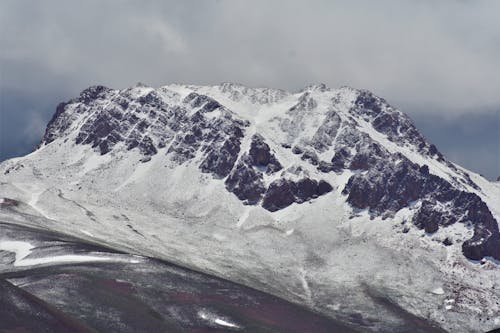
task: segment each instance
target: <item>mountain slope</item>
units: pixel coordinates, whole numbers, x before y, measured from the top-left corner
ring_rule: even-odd
[[[39,216],[37,222],[51,228],[165,259],[253,286],[309,307],[333,317],[372,331],[400,331],[406,322],[394,308],[425,318],[446,329],[465,332],[492,328],[500,322],[493,314],[498,312],[500,295],[493,289],[500,276],[495,259],[500,260],[499,207],[499,187],[451,163],[421,135],[407,116],[370,92],[349,88],[331,89],[323,85],[310,86],[296,93],[264,88],[252,88],[227,83],[219,86],[170,85],[156,89],[140,85],[121,91],[98,86],[86,89],[79,97],[59,105],[37,150],[28,156],[4,162],[0,167],[2,196],[28,204],[14,217],[23,223],[29,223],[26,213]],[[13,209],[1,211],[12,219]],[[380,305],[381,296],[387,303]]]

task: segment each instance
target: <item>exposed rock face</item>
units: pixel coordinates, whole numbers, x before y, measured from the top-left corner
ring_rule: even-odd
[[[442,156],[437,150],[435,146],[426,142],[424,138],[418,131],[411,121],[406,115],[387,104],[385,100],[374,95],[370,91],[361,90],[358,96],[353,107],[350,112],[371,123],[374,129],[381,133],[385,134],[392,141],[396,141],[400,143],[406,143],[414,145],[419,148],[420,152],[425,154]]]
[[[253,166],[253,160],[248,155],[244,155],[238,163],[236,167],[225,181],[226,188],[246,204],[255,204],[259,202],[266,190],[266,188],[264,184],[262,172],[256,170]]]
[[[487,256],[499,257],[500,241],[498,227],[491,213],[479,196],[456,189],[447,181],[429,173],[427,165],[419,166],[400,155],[392,155],[379,147],[372,150],[374,154],[369,157],[358,159],[354,158],[355,163],[351,162],[351,169],[367,170],[367,172],[353,175],[349,180],[343,192],[347,197],[347,201],[357,208],[363,209],[368,208],[371,214],[389,216],[418,200],[422,200],[421,206],[413,218],[413,223],[428,233],[435,233],[440,226],[445,226],[458,222],[472,225],[474,229],[474,237],[463,244],[464,255],[471,259],[477,260]]]
[[[294,182],[285,178],[280,178],[266,187],[264,180],[264,174],[272,174],[282,169],[281,165],[261,135],[253,135],[248,155],[245,153],[240,159],[236,167],[227,178],[225,182],[226,188],[246,204],[255,204],[259,202],[263,199],[262,206],[269,211],[275,211],[286,207],[295,202],[302,203],[308,200],[316,198],[332,190],[332,186],[323,180],[319,182],[308,178],[304,178],[297,182]]]
[[[122,90],[114,90],[101,86],[90,87],[82,92],[79,97],[59,105],[48,126],[41,145],[49,144],[58,138],[71,139],[77,144],[90,145],[101,155],[132,150],[140,153],[142,162],[148,163],[153,156],[164,156],[177,165],[192,163],[201,171],[224,183],[226,189],[247,205],[260,205],[271,212],[286,208],[293,203],[304,203],[332,191],[331,179],[347,172],[354,173],[341,188],[347,202],[354,208],[367,209],[372,216],[391,217],[403,208],[412,207],[415,211],[411,221],[430,235],[443,227],[456,223],[463,223],[472,227],[475,235],[463,244],[463,252],[469,259],[479,259],[490,255],[500,260],[500,238],[497,223],[485,202],[469,188],[480,190],[468,174],[445,159],[441,153],[420,134],[407,116],[368,91],[349,89],[332,90],[323,85],[310,86],[298,93],[292,103],[286,102],[282,112],[269,120],[279,134],[279,141],[266,131],[248,130],[253,124],[235,110],[229,110],[227,101],[242,103],[259,111],[262,106],[278,104],[294,95],[281,90],[262,88],[248,88],[240,85],[225,83],[213,90],[186,86],[180,91],[166,87],[156,89],[140,86]],[[440,163],[440,167],[449,170],[448,177],[439,176],[430,167],[434,163]],[[290,175],[291,163],[298,163],[310,172]],[[395,151],[395,147],[402,147],[419,155],[418,159],[409,158],[403,150]],[[419,164],[422,159],[433,162]]]
[[[263,178],[263,173],[272,174],[282,169],[281,165],[261,135],[256,134],[252,136],[249,152],[244,154],[241,158],[236,167],[225,181],[226,188],[246,204],[255,204],[259,202],[266,190]]]
[[[256,167],[261,167],[266,169],[266,174],[271,174],[278,171],[282,169],[282,166],[276,158],[271,152],[269,146],[264,142],[264,138],[260,135],[256,134],[252,138],[249,154],[250,158],[252,159],[251,164]]]
[[[180,121],[185,120],[175,107],[168,106],[161,98],[157,92],[153,91],[136,99],[131,89],[118,93],[103,87],[95,88],[89,88],[87,92],[83,92],[79,99],[69,104],[65,105],[65,109],[70,107],[67,112],[70,119],[75,113],[86,113],[93,112],[91,117],[87,117],[79,129],[75,140],[76,144],[89,144],[99,151],[101,155],[108,154],[118,143],[123,144],[129,150],[137,148],[145,156],[156,155],[159,142],[171,139],[174,134],[174,129],[167,127],[173,120]],[[146,132],[154,132],[157,136],[147,136]],[[62,127],[61,132],[66,129]]]
[[[276,211],[284,208],[294,203],[302,203],[309,200],[330,192],[333,189],[330,184],[322,180],[318,182],[318,181],[307,178],[303,178],[297,182],[285,179],[280,179],[270,184],[269,188],[264,197],[262,205],[264,208],[270,211]]]

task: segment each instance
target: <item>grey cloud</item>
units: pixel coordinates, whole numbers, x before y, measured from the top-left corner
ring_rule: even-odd
[[[347,85],[372,90],[415,117],[425,114],[431,117],[451,117],[458,120],[463,114],[494,114],[500,111],[500,27],[497,17],[500,7],[499,1],[363,0],[323,1],[234,0],[204,1],[130,1],[6,0],[0,3],[0,90],[5,99],[6,94],[22,94],[30,108],[20,109],[8,99],[2,103],[2,114],[14,114],[27,126],[33,110],[38,108],[43,119],[48,119],[57,102],[70,98],[89,85],[99,83],[118,88],[132,85],[139,81],[156,86],[174,82],[214,84],[224,81],[233,81],[254,86],[269,86],[295,90],[313,82],[324,82],[333,87]],[[2,133],[2,141],[9,140]]]

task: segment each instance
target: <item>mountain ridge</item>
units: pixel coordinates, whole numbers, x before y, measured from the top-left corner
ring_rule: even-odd
[[[496,260],[500,258],[498,228],[499,207],[495,203],[499,187],[450,162],[421,135],[407,116],[370,92],[347,87],[332,89],[320,84],[309,86],[295,93],[277,89],[245,87],[241,85],[225,83],[218,86],[169,85],[154,89],[143,85],[121,90],[97,86],[86,89],[76,98],[59,105],[37,150],[28,156],[7,161],[0,165],[3,197],[25,202],[31,213],[40,216],[42,224],[81,236],[134,247],[140,253],[156,256],[253,286],[372,331],[403,325],[388,312],[384,323],[375,319],[379,310],[367,294],[357,295],[350,306],[331,304],[330,296],[345,297],[345,290],[353,291],[366,283],[377,292],[381,291],[406,311],[421,314],[447,329],[465,330],[476,325],[491,328],[494,321],[484,322],[477,308],[495,313],[499,294],[488,289],[498,275]],[[455,302],[454,311],[440,306],[444,299],[427,300],[428,304],[415,304],[408,299],[426,299],[429,285],[441,285]],[[353,309],[364,312],[362,323],[349,317]],[[414,282],[411,275],[424,270],[428,276]],[[485,283],[483,276],[492,276],[491,281]]]
[[[168,105],[173,92],[166,87],[155,90],[139,84],[136,89],[149,90],[136,98],[137,108],[151,106],[147,116],[137,117],[143,112],[126,112],[134,96],[134,89],[117,91],[101,86],[90,87],[82,92],[79,98],[60,104],[48,126],[40,145],[50,143],[72,123],[64,114],[68,105],[91,105],[101,98],[108,101],[104,111],[111,102],[120,107],[101,112],[93,119],[88,119],[81,127],[75,142],[79,144],[90,144],[103,155],[108,153],[116,143],[124,142],[128,150],[137,148],[144,154],[144,163],[171,139],[171,143],[167,153],[182,163],[195,157],[195,148],[204,151],[206,157],[200,164],[201,171],[222,178],[228,177],[225,187],[246,203],[256,203],[263,199],[263,207],[270,210],[282,209],[293,203],[301,203],[330,191],[333,187],[323,180],[303,178],[299,182],[287,181],[283,178],[265,185],[259,167],[267,168],[266,174],[277,172],[283,168],[272,154],[263,136],[258,134],[260,143],[256,145],[254,134],[250,151],[238,159],[243,133],[250,123],[237,118],[233,112],[209,96],[193,91],[186,95],[179,104]],[[398,145],[414,147],[417,152],[440,162],[460,176],[451,180],[479,190],[466,172],[461,172],[421,135],[408,117],[368,91],[344,87],[331,96],[333,105],[346,97],[342,90],[353,92],[356,96],[347,112],[350,119],[342,120],[338,110],[329,110],[323,122],[308,142],[296,144],[292,147],[290,140],[280,145],[290,145],[291,151],[323,172],[340,172],[346,169],[367,171],[383,159],[376,172],[371,172],[370,177],[352,176],[342,192],[350,204],[359,209],[369,208],[372,214],[389,212],[403,208],[415,200],[430,196],[413,220],[415,224],[421,226],[428,232],[435,232],[440,225],[445,225],[460,220],[455,214],[445,214],[436,207],[436,196],[441,204],[450,205],[464,216],[463,221],[467,220],[475,225],[475,235],[464,244],[464,253],[468,258],[478,260],[488,255],[500,260],[500,236],[497,223],[488,208],[481,199],[473,194],[467,195],[461,191],[451,193],[453,186],[442,178],[431,177],[428,164],[411,163],[401,154],[395,157],[392,153],[357,129],[359,120],[364,120],[379,133]],[[300,91],[297,103],[286,110],[292,117],[281,122],[279,127],[290,135],[296,134],[306,113],[318,107],[316,100],[311,96],[311,92],[328,93],[333,91],[324,84],[309,85]],[[249,96],[252,104],[273,104],[292,94],[281,90],[260,88],[249,89],[241,85],[225,83],[215,88],[233,100],[240,101]],[[388,159],[404,159],[403,165],[389,171],[406,180],[392,178],[387,171],[382,182],[389,181],[394,184],[393,189],[383,189],[383,183],[373,181],[381,172]],[[151,135],[140,133],[154,126],[154,122],[159,122],[171,130],[170,137],[161,132],[162,128],[155,128]],[[319,160],[318,155],[331,148],[336,152],[330,160]],[[360,142],[364,144],[353,154],[347,152],[348,146]],[[365,197],[369,187],[383,192],[375,197]],[[431,194],[431,187],[442,187],[440,191],[448,193]],[[177,124],[186,125],[184,133],[175,132]],[[196,110],[190,117],[183,106]],[[342,126],[350,126],[344,133],[337,134]],[[213,112],[221,112],[220,117],[210,118]],[[257,160],[260,153],[266,155],[265,160]],[[396,201],[396,196],[404,196],[402,203]],[[157,115],[158,109],[168,116]],[[483,238],[490,240],[481,244]],[[336,145],[332,146],[332,140],[336,140]],[[214,150],[207,141],[215,145]],[[123,128],[124,123],[131,125]],[[458,204],[450,203],[454,199]],[[123,137],[128,130],[128,137]],[[412,182],[410,190],[408,181]],[[318,181],[323,188],[319,189]],[[220,135],[221,130],[226,137]]]

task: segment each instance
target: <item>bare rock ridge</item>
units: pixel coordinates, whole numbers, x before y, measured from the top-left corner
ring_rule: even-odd
[[[98,154],[124,154],[131,150],[139,151],[145,164],[159,153],[177,165],[196,163],[202,173],[210,174],[219,181],[245,205],[259,205],[271,212],[284,209],[293,204],[303,204],[331,192],[334,188],[326,179],[326,175],[340,176],[350,171],[348,180],[341,192],[353,209],[368,211],[371,216],[390,218],[403,208],[417,205],[412,220],[413,224],[431,234],[443,227],[460,222],[474,230],[473,237],[462,243],[462,252],[468,258],[477,260],[490,256],[500,260],[500,236],[498,224],[488,206],[475,191],[482,191],[467,173],[450,162],[420,134],[408,117],[368,91],[345,88],[333,90],[323,85],[310,86],[295,94],[276,89],[252,88],[229,84],[211,87],[187,86],[189,90],[166,86],[158,89],[138,87],[118,91],[98,85],[84,90],[79,97],[59,105],[47,128],[39,147],[47,145],[58,139],[72,139],[76,145],[90,145]],[[282,109],[256,125],[260,110],[278,104]],[[443,169],[448,170],[445,175],[438,173]]]

